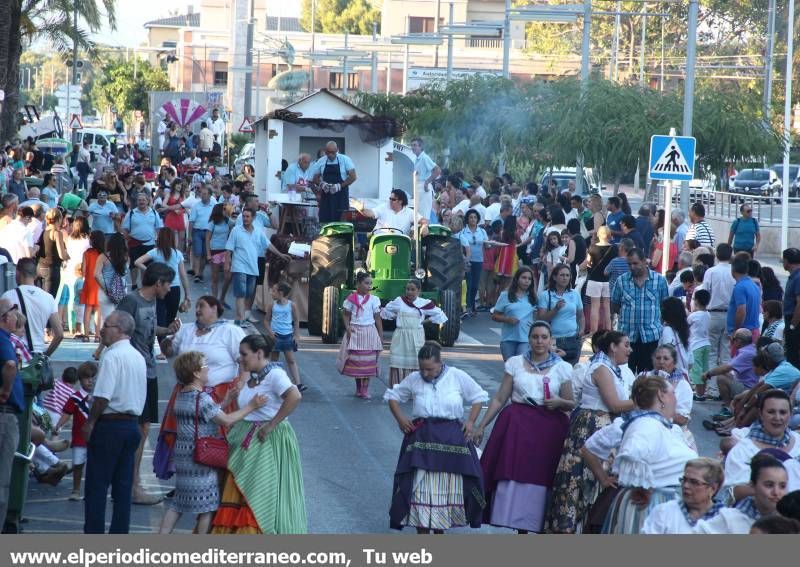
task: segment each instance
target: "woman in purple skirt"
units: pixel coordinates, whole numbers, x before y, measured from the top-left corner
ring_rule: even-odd
[[[571,382],[572,366],[551,352],[551,330],[547,322],[535,321],[529,330],[530,352],[506,360],[503,381],[473,437],[479,442],[487,425],[499,415],[481,458],[487,506],[484,511],[484,521],[493,525],[515,529],[520,533],[542,532],[546,503],[569,426],[568,412],[574,407]]]

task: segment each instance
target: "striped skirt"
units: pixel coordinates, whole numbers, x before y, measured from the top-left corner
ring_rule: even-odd
[[[382,338],[378,335],[377,328],[373,325],[364,326],[352,324],[350,337],[343,340],[340,350],[339,356],[342,361],[340,372],[344,375],[355,378],[368,378],[377,376],[379,372],[378,359],[382,349]]]
[[[634,535],[639,534],[647,516],[654,507],[662,503],[676,499],[678,495],[677,487],[666,487],[652,491],[647,505],[640,507],[631,500],[635,489],[631,488],[624,488],[619,491],[609,507],[602,530],[602,534],[627,535]]]
[[[463,475],[445,472],[419,470],[415,471],[414,486],[411,496],[409,513],[405,519],[404,524],[409,526],[432,529],[447,529],[467,525],[466,514],[464,506],[463,485]]]
[[[282,421],[261,443],[255,435],[255,429],[264,422],[240,421],[231,428],[227,436],[230,448],[228,467],[229,472],[223,490],[220,506],[214,518],[212,533],[224,534],[229,533],[301,534],[307,533],[307,524],[302,473],[297,440],[293,429],[287,421]]]

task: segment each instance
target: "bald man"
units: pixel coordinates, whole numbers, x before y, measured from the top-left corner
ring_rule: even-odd
[[[349,209],[349,187],[357,178],[355,167],[351,159],[338,151],[338,145],[333,141],[329,141],[325,148],[325,154],[311,167],[314,173],[313,182],[320,185],[319,216],[320,223],[335,222],[341,220],[342,214]]]
[[[291,189],[302,191],[307,187],[313,175],[311,164],[311,159],[309,154],[304,153],[299,155],[297,161],[288,167],[282,176],[282,185],[281,190],[284,192]]]

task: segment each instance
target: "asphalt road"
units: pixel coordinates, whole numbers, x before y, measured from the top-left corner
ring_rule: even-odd
[[[401,434],[385,403],[381,400],[388,378],[388,351],[382,359],[382,377],[369,386],[373,399],[366,401],[355,398],[352,380],[340,376],[334,369],[337,346],[322,344],[318,337],[308,337],[304,330],[298,357],[303,382],[309,386],[299,407],[289,420],[297,432],[303,466],[309,532],[314,533],[388,533],[388,511],[394,470],[401,441]],[[467,371],[493,396],[502,377],[503,367],[498,348],[500,325],[490,321],[487,313],[464,322],[462,335],[456,346],[446,350],[447,363]],[[67,501],[73,481],[68,474],[57,487],[39,484],[31,478],[23,528],[26,533],[80,533],[83,527],[83,502]],[[702,455],[715,456],[719,438],[701,428],[700,422],[719,408],[719,404],[709,403],[695,405],[692,427]],[[149,533],[157,531],[166,506],[165,502],[154,506],[134,506],[130,531]],[[65,339],[54,358],[58,373],[65,365],[79,363],[89,358],[95,345]],[[156,493],[164,494],[170,490],[172,483],[160,481],[153,476],[151,462],[157,434],[156,428],[151,431],[143,467],[146,487]],[[174,381],[169,363],[158,364],[160,407],[163,412]],[[177,526],[177,531],[188,532],[193,528],[193,518],[183,517]],[[509,531],[485,527],[480,532],[493,533]],[[193,297],[200,297],[201,289],[193,289]],[[70,457],[69,450],[60,455],[67,461]],[[110,500],[107,510],[110,519]]]

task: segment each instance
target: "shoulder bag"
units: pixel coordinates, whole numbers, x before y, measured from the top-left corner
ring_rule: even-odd
[[[193,455],[195,462],[214,468],[227,469],[229,449],[226,439],[218,437],[198,437],[198,421],[200,392],[197,393],[196,400],[196,411],[194,417],[194,436],[195,446]]]
[[[31,360],[20,368],[20,372],[23,376],[26,383],[35,384],[38,382],[37,391],[39,392],[49,390],[54,388],[54,376],[50,361],[48,356],[42,353],[35,353],[34,350],[31,331],[25,303],[21,290],[17,286],[16,291],[19,300],[21,312],[25,317],[25,327],[27,343],[32,356]]]

